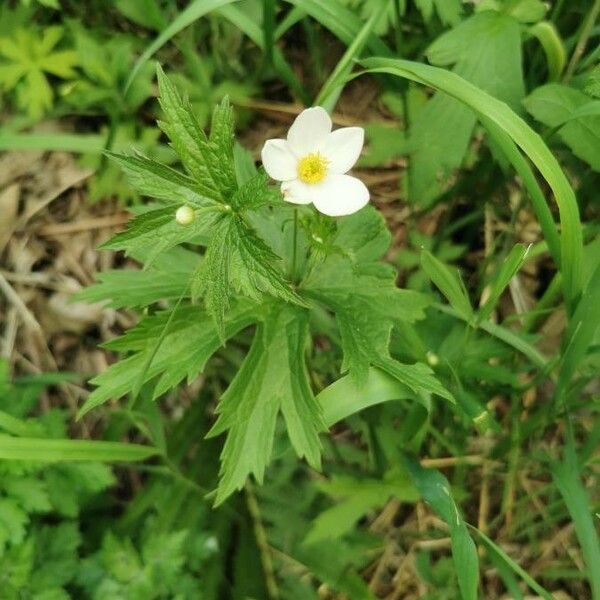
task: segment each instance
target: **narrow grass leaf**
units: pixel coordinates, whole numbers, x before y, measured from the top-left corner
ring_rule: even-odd
[[[497,560],[501,561],[513,570],[533,591],[546,600],[556,600],[553,596],[533,579],[525,570],[508,555],[505,551],[482,532],[473,527],[470,528],[475,531],[487,549]]]
[[[452,552],[456,575],[463,600],[477,600],[478,596],[477,590],[479,579],[479,562],[476,547],[470,535],[467,527],[453,498],[450,486],[447,480],[439,471],[423,468],[415,458],[405,453],[403,461],[415,486],[425,500],[448,526],[450,531]]]
[[[581,468],[575,450],[572,431],[569,427],[567,434],[563,462],[553,462],[550,467],[554,481],[562,496],[572,519],[587,569],[587,576],[591,587],[593,600],[600,600],[600,543],[593,518],[591,506],[586,489],[581,480]]]
[[[490,315],[495,307],[503,291],[508,285],[510,281],[523,264],[527,256],[529,248],[521,244],[517,244],[512,249],[500,267],[492,282],[490,294],[488,298],[478,313],[478,319],[487,319]]]
[[[470,321],[473,315],[473,310],[465,289],[460,278],[458,271],[450,268],[426,250],[423,249],[421,253],[421,266],[432,281],[436,285],[452,306],[466,321]]]
[[[372,73],[386,73],[409,79],[441,90],[471,107],[480,116],[486,116],[509,135],[533,162],[547,181],[554,194],[559,209],[561,224],[561,267],[564,279],[566,303],[570,314],[574,311],[582,290],[582,274],[583,238],[578,206],[574,192],[559,164],[539,135],[530,128],[527,123],[512,111],[507,105],[481,90],[454,73],[438,68],[405,60],[382,58],[371,58],[361,62]]]
[[[125,85],[124,91],[127,92],[131,84],[146,62],[150,59],[152,55],[172,38],[181,31],[203,16],[216,9],[227,4],[237,1],[238,0],[195,0],[189,4],[151,44],[149,45],[136,62]]]
[[[15,437],[0,435],[0,459],[9,460],[38,461],[50,462],[73,461],[128,462],[139,461],[158,455],[159,451],[153,447],[126,443],[82,440]]]

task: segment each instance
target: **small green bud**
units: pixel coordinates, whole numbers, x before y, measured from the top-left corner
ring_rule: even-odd
[[[433,352],[432,351],[428,351],[426,355],[427,361],[428,362],[430,366],[434,367],[438,365],[439,363],[439,357]]]
[[[194,221],[196,216],[194,210],[190,207],[185,205],[178,208],[176,212],[175,218],[177,222],[182,225],[189,225]]]

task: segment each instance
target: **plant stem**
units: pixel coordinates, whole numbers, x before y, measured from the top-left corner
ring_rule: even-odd
[[[594,25],[600,13],[600,0],[595,0],[583,23],[577,44],[576,45],[565,73],[563,81],[568,82],[574,74],[577,66],[583,54]]]
[[[292,258],[291,273],[290,275],[292,282],[296,282],[297,256],[297,249],[298,227],[298,209],[294,209],[293,232],[293,241]]]
[[[268,595],[270,600],[278,600],[280,596],[275,576],[271,554],[271,550],[268,543],[268,539],[262,521],[258,502],[254,493],[252,485],[248,479],[245,487],[247,507],[253,522],[255,536],[259,551],[265,577],[265,582]]]

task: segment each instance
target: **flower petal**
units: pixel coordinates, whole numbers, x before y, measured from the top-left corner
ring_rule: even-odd
[[[317,106],[303,111],[298,115],[288,132],[287,140],[293,153],[299,158],[317,150],[331,131],[332,127],[332,122],[326,110]]]
[[[311,186],[311,198],[316,208],[322,213],[329,216],[339,216],[348,215],[358,211],[368,203],[370,195],[368,189],[362,181],[352,176],[341,174],[332,174],[323,183]]]
[[[262,149],[261,156],[263,165],[268,175],[273,179],[280,181],[288,181],[297,177],[297,160],[291,151],[286,140],[280,139],[271,139],[266,142]]]
[[[281,189],[285,201],[295,204],[310,204],[312,201],[312,191],[315,186],[306,184],[298,179],[293,179],[295,180],[283,182],[281,185]]]
[[[328,135],[323,144],[321,151],[330,162],[329,167],[332,173],[345,173],[351,169],[358,159],[364,143],[364,129],[360,127],[347,127],[338,129]]]

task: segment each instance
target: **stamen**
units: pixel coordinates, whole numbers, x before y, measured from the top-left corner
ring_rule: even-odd
[[[315,184],[321,182],[325,177],[327,173],[327,168],[330,161],[318,152],[309,154],[300,160],[298,164],[297,171],[299,179],[305,183],[310,184]]]

